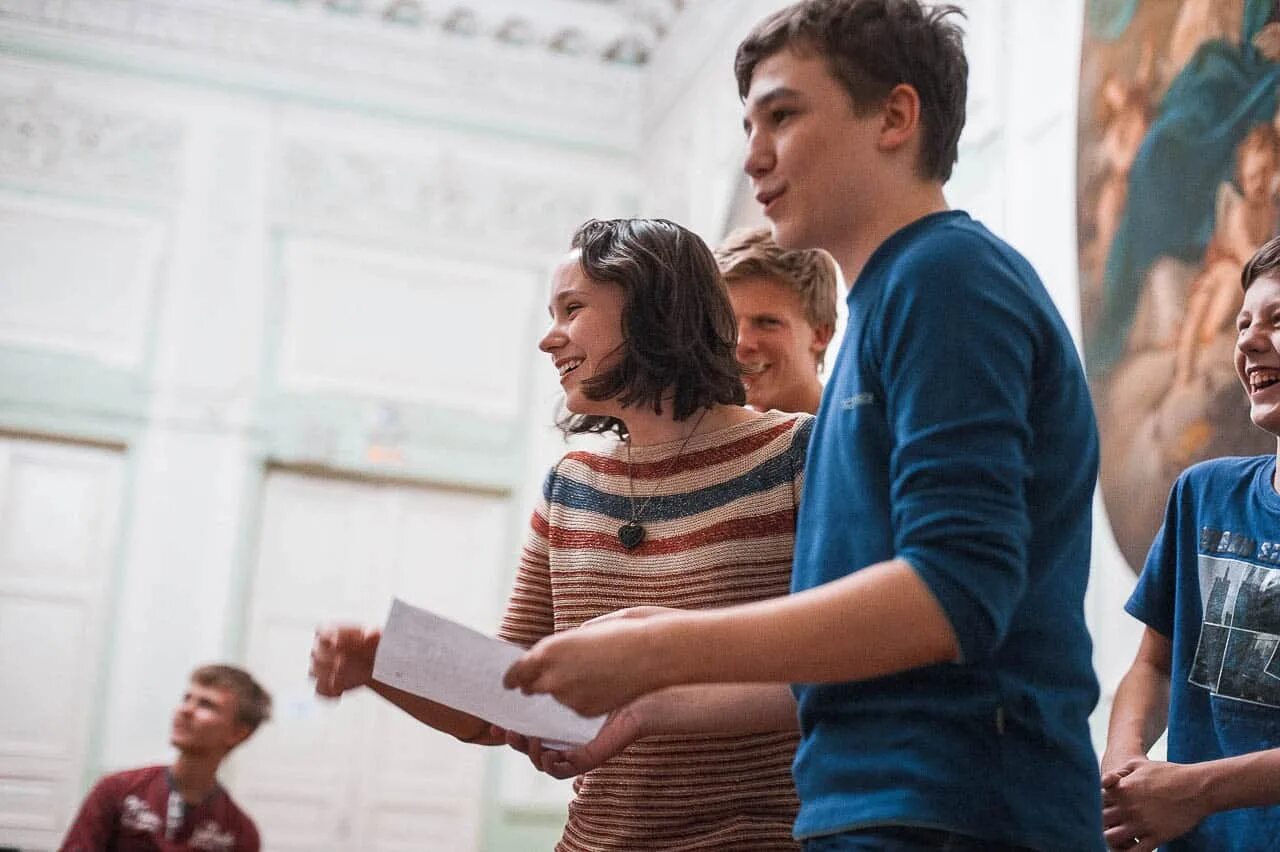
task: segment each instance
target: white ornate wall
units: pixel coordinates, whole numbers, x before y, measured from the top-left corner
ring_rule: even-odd
[[[646,0],[617,4],[546,0],[540,16],[514,0],[478,0],[445,8],[403,0],[70,0],[0,0],[0,429],[21,453],[44,459],[52,438],[89,447],[113,513],[63,516],[69,530],[113,519],[84,573],[104,580],[76,587],[89,611],[88,660],[76,689],[91,711],[79,735],[49,746],[71,761],[54,770],[6,760],[6,729],[0,723],[0,842],[51,847],[77,798],[97,772],[165,757],[168,717],[190,666],[212,658],[245,660],[267,672],[284,671],[275,645],[254,644],[275,616],[262,588],[264,542],[280,541],[270,507],[296,491],[370,515],[344,560],[362,592],[308,595],[339,616],[343,600],[371,619],[403,561],[428,564],[431,536],[410,537],[377,571],[361,563],[403,510],[464,490],[483,507],[500,555],[469,563],[466,544],[451,543],[438,582],[491,598],[503,587],[546,464],[564,448],[546,426],[558,387],[534,345],[542,327],[545,274],[582,218],[639,213],[671,217],[716,240],[740,199],[741,129],[730,63],[736,41],[776,0]],[[970,209],[1029,256],[1076,328],[1073,150],[1081,0],[970,0],[972,100],[951,202]],[[539,848],[554,834],[564,788],[540,783],[514,759],[494,756],[484,776],[477,834],[487,849]],[[1137,633],[1118,607],[1131,582],[1100,514],[1089,610],[1104,687],[1113,688]],[[281,727],[313,723],[303,659],[275,684]],[[12,592],[29,596],[29,563],[0,554],[0,607]],[[382,828],[344,823],[351,837]],[[294,747],[264,738],[263,753]]]
[[[50,438],[102,448],[116,460],[101,506],[117,509],[115,528],[84,574],[110,580],[84,586],[87,665],[71,697],[89,709],[76,736],[47,742],[54,759],[36,766],[21,745],[42,698],[0,730],[0,842],[50,849],[91,778],[105,770],[166,758],[168,719],[192,665],[212,659],[244,660],[269,676],[281,712],[278,730],[306,728],[305,644],[288,670],[256,619],[280,598],[259,558],[290,511],[267,512],[266,494],[323,493],[346,502],[358,548],[314,567],[317,584],[335,564],[363,589],[430,591],[385,579],[430,577],[457,598],[473,591],[495,610],[523,527],[527,423],[547,418],[531,387],[546,273],[581,219],[635,212],[642,69],[630,20],[603,12],[554,31],[520,26],[516,5],[479,1],[469,18],[392,20],[372,4],[124,0],[55,4],[0,0],[0,426],[37,458]],[[487,506],[480,538],[500,556],[439,534],[412,534],[397,551],[379,551],[386,514],[430,499]],[[541,845],[564,794],[530,793],[552,809],[514,826],[498,795],[500,771],[484,785],[491,805],[476,805],[468,831],[514,848]],[[27,548],[0,565],[0,604],[16,619],[47,610],[47,593],[4,578],[30,575]],[[31,535],[32,502],[62,480],[32,488],[27,474],[0,513]],[[369,591],[338,597],[328,616],[376,620],[382,606]],[[355,835],[394,849],[392,824],[343,823]],[[315,489],[278,487],[280,471],[302,471]],[[457,568],[439,576],[395,568],[438,560]],[[394,813],[404,790],[376,800]],[[591,6],[563,1],[561,13]]]

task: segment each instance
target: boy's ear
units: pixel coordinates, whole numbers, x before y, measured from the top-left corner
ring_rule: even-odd
[[[826,351],[834,334],[834,325],[825,324],[823,325],[814,327],[814,338],[815,354],[819,354]]]
[[[901,83],[891,89],[882,106],[882,124],[877,147],[886,152],[896,151],[916,137],[919,133],[921,120],[920,111],[920,98],[916,89],[909,84]]]
[[[231,740],[227,748],[228,751],[232,750],[243,742],[254,732],[254,728],[248,724],[238,723],[233,732]]]

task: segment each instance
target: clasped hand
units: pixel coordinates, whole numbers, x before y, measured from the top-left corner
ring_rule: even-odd
[[[586,716],[603,715],[624,706],[636,698],[664,686],[661,667],[655,662],[651,639],[650,619],[667,612],[654,606],[620,611],[588,622],[580,627],[551,635],[538,642],[507,670],[503,683],[509,689],[517,688],[526,694],[549,693],[563,704]]]
[[[1206,816],[1202,791],[1192,768],[1185,765],[1151,760],[1140,757],[1128,760],[1102,776],[1104,837],[1110,849],[1131,852],[1151,852],[1160,845],[1191,830]]]
[[[580,627],[544,638],[510,668],[504,678],[504,685],[530,694],[546,692],[586,716],[612,711],[594,740],[570,751],[547,749],[540,740],[508,732],[505,739],[509,746],[527,755],[535,768],[562,780],[592,770],[622,751],[643,734],[642,721],[630,700],[657,688],[656,681],[640,674],[640,666],[627,665],[633,652],[644,644],[643,620],[672,611],[661,607],[646,606],[624,609],[590,620]]]

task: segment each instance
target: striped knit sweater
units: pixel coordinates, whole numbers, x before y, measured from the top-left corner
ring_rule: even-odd
[[[501,637],[528,646],[547,635],[624,607],[654,605],[691,609],[719,607],[787,594],[789,587],[795,520],[812,417],[771,412],[725,429],[693,437],[677,459],[680,442],[631,449],[635,502],[648,537],[630,552],[618,542],[617,529],[630,518],[631,495],[625,446],[618,444],[605,452],[569,452],[547,476],[500,630]],[[651,737],[639,740],[611,761],[574,781],[575,795],[558,852],[601,852],[605,850],[796,850],[790,833],[797,805],[790,769],[797,738],[792,733],[744,736]]]

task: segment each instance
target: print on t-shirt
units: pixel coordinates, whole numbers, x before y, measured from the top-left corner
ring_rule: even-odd
[[[1198,558],[1199,576],[1204,613],[1199,641],[1188,679],[1217,696],[1280,709],[1280,569],[1258,565],[1240,560],[1200,554]]]

